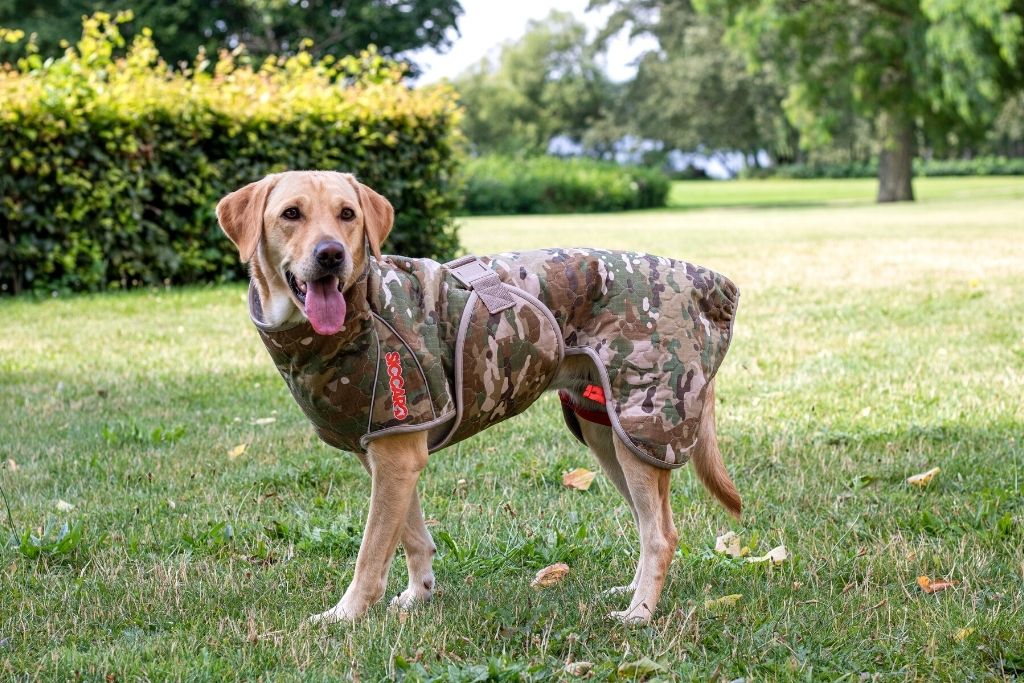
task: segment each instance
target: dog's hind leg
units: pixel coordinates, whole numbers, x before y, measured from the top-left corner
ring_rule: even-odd
[[[437,549],[425,524],[418,496],[414,491],[401,540],[406,556],[408,571],[408,588],[392,599],[391,605],[406,610],[419,602],[426,602],[432,598],[435,581],[432,564]]]
[[[616,456],[615,448],[613,442],[613,432],[611,427],[586,420],[580,419],[579,424],[585,442],[597,459],[602,469],[626,501],[635,522],[639,528],[637,513],[629,491],[625,476]],[[628,585],[612,587],[606,590],[605,594],[633,593],[640,581],[640,575],[643,563],[642,556],[638,562],[633,579]]]
[[[678,537],[670,509],[669,491],[671,471],[653,466],[639,459],[617,436],[612,436],[617,461],[623,473],[637,517],[641,546],[638,583],[629,607],[625,611],[612,612],[611,616],[627,623],[647,623],[651,618],[661,594],[670,564],[675,553]]]

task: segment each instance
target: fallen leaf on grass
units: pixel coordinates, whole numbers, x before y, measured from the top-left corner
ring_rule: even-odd
[[[257,425],[267,425],[276,422],[276,417],[264,417],[262,418],[258,418],[252,421],[252,424]]]
[[[769,563],[773,565],[781,564],[790,558],[788,551],[783,544],[769,551],[766,555],[755,557],[748,557],[747,561],[751,563]]]
[[[956,642],[961,642],[970,636],[974,632],[974,628],[966,627],[968,628],[962,628],[957,630],[953,637]]]
[[[228,453],[229,458],[234,459],[242,455],[245,451],[247,447],[247,443],[241,443],[231,449]]]
[[[906,482],[911,485],[923,488],[929,484],[940,471],[940,467],[935,467],[925,472],[906,478]]]
[[[62,499],[59,499],[55,506],[57,510],[64,512],[68,512],[74,509],[74,505]]]
[[[731,594],[715,599],[709,599],[704,602],[704,607],[711,610],[718,611],[735,606],[739,600],[743,597],[742,594]]]
[[[567,487],[585,491],[588,490],[597,473],[583,468],[578,468],[564,474],[562,478],[562,483]]]
[[[577,661],[565,665],[564,669],[570,676],[583,676],[590,672],[593,667],[593,663],[588,661]]]
[[[18,466],[12,458],[9,458],[5,461],[4,466],[5,468],[15,473],[18,469]]]
[[[556,563],[539,570],[530,585],[535,588],[548,587],[559,583],[566,577],[569,572],[569,566],[564,563]]]
[[[643,679],[655,673],[666,671],[663,666],[647,657],[644,657],[639,660],[632,662],[627,662],[620,664],[617,670],[618,676],[622,678],[627,678],[632,680]]]
[[[740,539],[735,532],[730,531],[717,537],[714,550],[719,553],[722,553],[735,558],[741,556]]]
[[[939,579],[934,581],[926,576],[918,576],[917,583],[922,590],[926,593],[931,594],[939,592],[957,586],[960,582],[956,580],[949,580]]]

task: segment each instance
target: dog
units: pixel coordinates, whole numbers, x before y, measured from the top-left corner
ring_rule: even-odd
[[[296,398],[326,442],[355,452],[372,479],[369,512],[351,583],[335,607],[309,618],[314,624],[357,620],[383,597],[396,546],[401,542],[408,560],[408,585],[391,603],[404,609],[431,599],[436,587],[432,564],[436,549],[424,520],[415,486],[431,452],[451,442],[453,428],[442,438],[448,416],[468,412],[466,398],[437,397],[423,388],[443,364],[429,363],[414,355],[419,327],[401,333],[379,316],[384,300],[365,308],[365,300],[417,267],[444,279],[440,288],[449,298],[470,296],[466,305],[478,307],[462,328],[500,326],[503,315],[521,314],[537,327],[526,346],[515,347],[523,365],[548,367],[535,381],[512,382],[533,392],[519,403],[530,403],[541,390],[559,390],[567,423],[591,451],[632,512],[640,536],[639,560],[631,583],[609,590],[630,594],[629,606],[610,615],[624,623],[648,623],[654,613],[679,539],[670,507],[670,468],[691,460],[701,483],[737,519],[742,501],[722,462],[715,428],[714,373],[731,337],[736,290],[726,278],[683,262],[621,253],[555,250],[542,253],[544,268],[577,261],[592,293],[618,287],[626,298],[622,315],[601,313],[621,326],[631,324],[632,349],[649,349],[654,341],[641,322],[658,318],[646,297],[642,305],[617,283],[607,269],[617,266],[620,280],[649,266],[646,272],[675,281],[684,275],[696,285],[683,289],[693,329],[665,326],[678,337],[659,340],[673,348],[690,344],[705,356],[718,354],[713,365],[691,369],[672,391],[652,384],[636,405],[642,426],[630,428],[626,409],[609,410],[603,394],[615,385],[594,350],[582,347],[564,314],[558,321],[537,297],[509,284],[515,277],[537,280],[524,266],[502,267],[502,258],[441,266],[432,261],[381,256],[381,247],[393,226],[395,212],[387,199],[348,173],[293,171],[270,175],[225,196],[216,206],[217,221],[251,271],[250,300],[253,317],[286,380],[297,377],[296,356],[277,357],[289,343],[304,352],[305,363],[323,366],[316,354],[346,352],[350,331],[364,314],[368,353],[360,347],[352,356],[361,359],[377,354],[373,372],[358,372],[373,378],[373,400],[386,407],[381,429],[352,443],[337,434],[331,420],[345,420],[346,399],[326,419],[320,415],[328,387],[341,391],[336,377],[319,375],[300,392],[290,383]],[[686,435],[685,453],[677,445],[659,449],[630,434],[649,422],[651,396],[668,396],[683,414],[678,421]],[[502,408],[500,399],[484,407],[491,412],[475,426],[480,429],[521,409]],[[412,295],[433,317],[436,306],[417,283]],[[411,425],[410,412],[426,411],[422,429]],[[398,335],[393,347],[385,346],[392,331]],[[637,383],[636,374],[625,377],[615,381]],[[665,297],[665,287],[659,283],[652,291]],[[273,337],[272,330],[284,330],[286,337]],[[604,341],[591,346],[607,349]]]

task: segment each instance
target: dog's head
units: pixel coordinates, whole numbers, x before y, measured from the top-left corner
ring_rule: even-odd
[[[216,211],[221,228],[237,247],[243,262],[250,263],[252,275],[260,289],[266,322],[274,326],[305,317],[319,334],[332,335],[343,327],[346,311],[345,293],[364,271],[366,245],[377,259],[381,259],[380,246],[393,226],[394,211],[387,199],[356,180],[352,175],[334,172],[307,171],[273,174],[227,195],[217,204]]]

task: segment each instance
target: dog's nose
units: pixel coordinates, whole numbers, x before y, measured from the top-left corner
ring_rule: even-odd
[[[343,263],[345,254],[344,246],[340,242],[332,240],[326,240],[318,243],[314,250],[314,256],[320,266],[327,270],[333,270],[339,267]]]

